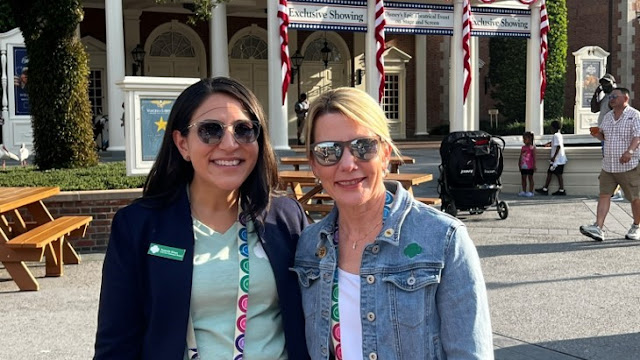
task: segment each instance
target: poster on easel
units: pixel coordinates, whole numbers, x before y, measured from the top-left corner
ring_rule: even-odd
[[[15,115],[30,115],[30,111],[28,91],[28,68],[29,60],[26,47],[13,47],[14,72],[13,77],[14,78],[15,110]]]

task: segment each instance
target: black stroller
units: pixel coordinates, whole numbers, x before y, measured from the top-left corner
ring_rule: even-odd
[[[467,211],[471,214],[481,214],[491,206],[495,205],[500,219],[507,219],[509,211],[508,206],[505,201],[500,201],[498,197],[501,187],[500,177],[503,169],[503,152],[505,145],[504,140],[497,136],[493,136],[483,131],[460,131],[451,133],[441,142],[440,153],[442,162],[439,167],[440,175],[438,182],[438,191],[440,195],[442,211],[454,216],[458,215],[458,210]]]

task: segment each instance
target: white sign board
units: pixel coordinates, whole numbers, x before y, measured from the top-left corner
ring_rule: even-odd
[[[26,88],[27,84],[28,60],[23,37],[18,27],[7,32],[0,34],[0,55],[2,67],[2,119],[4,123],[2,127],[2,143],[13,153],[17,154],[22,144],[31,150],[33,149],[33,133],[29,108],[28,96]]]
[[[117,84],[124,91],[125,105],[125,154],[127,175],[146,175],[152,167],[164,136],[172,105],[183,90],[201,79],[194,78],[149,77],[127,76]]]

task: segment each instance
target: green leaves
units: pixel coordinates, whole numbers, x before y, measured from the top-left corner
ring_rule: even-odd
[[[7,167],[7,170],[0,170],[0,186],[58,186],[64,191],[98,190],[138,188],[143,187],[145,176],[126,177],[125,161],[120,162],[102,163],[96,166],[83,168],[67,169],[52,169],[44,171],[37,171],[35,167],[31,166],[25,167]]]

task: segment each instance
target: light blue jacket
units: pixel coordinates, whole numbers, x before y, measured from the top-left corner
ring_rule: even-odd
[[[360,272],[361,284],[362,358],[391,360],[448,359],[493,359],[492,335],[486,290],[476,249],[462,222],[417,201],[396,182],[384,182],[387,189],[396,195],[390,212],[374,243],[368,245],[363,252]],[[329,359],[332,346],[330,338],[332,281],[337,262],[337,253],[332,241],[338,211],[335,207],[323,220],[306,228],[298,243],[293,270],[297,273],[301,287],[308,349],[313,360]]]

